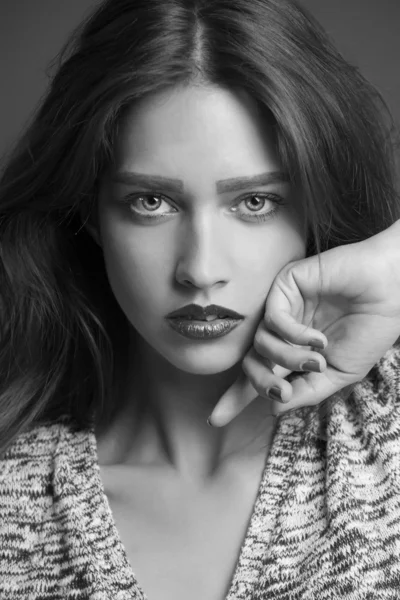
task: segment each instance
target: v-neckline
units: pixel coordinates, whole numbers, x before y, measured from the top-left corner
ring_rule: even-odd
[[[285,497],[296,461],[293,458],[293,447],[285,449],[281,442],[297,428],[290,415],[281,415],[276,421],[271,438],[271,442],[267,448],[265,460],[256,496],[251,512],[245,534],[241,544],[231,581],[227,588],[228,592],[224,600],[242,600],[252,597],[258,582],[264,554],[260,554],[262,547],[266,550],[271,538],[281,501]],[[135,592],[133,598],[137,600],[150,600],[136,577],[134,565],[130,563],[113,515],[106,493],[104,484],[101,477],[94,426],[90,428],[89,441],[90,450],[94,471],[92,484],[100,493],[101,511],[105,520],[100,528],[103,530],[112,531],[114,535],[113,554],[123,564],[125,569],[124,574],[133,582],[133,586],[128,590]],[[104,535],[97,531],[98,539],[91,538],[92,550],[96,554],[96,543],[104,539]],[[283,466],[282,461],[284,455],[290,456],[293,460],[287,461]],[[298,452],[294,453],[298,458]]]

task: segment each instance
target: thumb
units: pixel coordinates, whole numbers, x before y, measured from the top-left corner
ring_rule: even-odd
[[[240,374],[235,381],[221,397],[209,418],[208,421],[211,426],[220,427],[225,426],[241,412],[251,403],[261,397],[251,383],[249,379],[241,368]],[[292,372],[276,364],[274,367],[274,373],[283,378]],[[264,402],[268,402],[271,406],[271,415],[279,413],[272,410],[274,404],[281,406],[281,402],[275,402],[269,399],[262,397]],[[289,403],[285,404],[287,407]]]
[[[236,380],[219,400],[216,407],[208,419],[208,423],[212,425],[212,426],[221,427],[225,425],[229,422],[259,395],[251,383],[242,368]]]

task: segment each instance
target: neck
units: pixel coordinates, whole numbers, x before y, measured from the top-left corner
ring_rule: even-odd
[[[209,427],[206,421],[219,399],[235,381],[241,370],[240,363],[223,372],[210,375],[201,375],[184,372],[171,365],[141,338],[130,346],[127,377],[124,393],[124,406],[113,425],[102,440],[103,458],[108,464],[121,462],[134,465],[155,465],[174,470],[178,476],[186,480],[204,481],[213,478],[226,468],[251,460],[254,455],[264,456],[274,430],[275,420],[271,414],[268,401],[259,397],[236,417],[232,422],[221,428]]]

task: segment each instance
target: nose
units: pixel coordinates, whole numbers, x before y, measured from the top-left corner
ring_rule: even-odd
[[[230,278],[228,255],[230,242],[218,219],[210,214],[204,214],[192,218],[189,225],[182,234],[178,255],[175,279],[182,285],[202,289],[208,289],[226,284]]]

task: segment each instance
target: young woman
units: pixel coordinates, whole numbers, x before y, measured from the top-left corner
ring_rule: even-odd
[[[317,407],[304,407],[273,418],[270,401],[261,395],[225,427],[207,427],[206,420],[223,394],[236,381],[264,313],[266,299],[277,275],[291,262],[371,238],[400,218],[388,117],[383,102],[355,68],[344,62],[316,22],[294,3],[281,0],[108,0],[79,28],[64,52],[48,93],[29,128],[11,156],[0,183],[2,335],[1,348],[0,590],[5,598],[208,600],[367,597],[393,598],[400,583],[399,406],[398,349],[391,347],[350,394],[339,398],[328,417],[324,442]],[[303,362],[313,358],[325,369],[325,358],[314,343],[293,371],[312,370]],[[311,338],[330,340],[319,327],[310,328]]]

